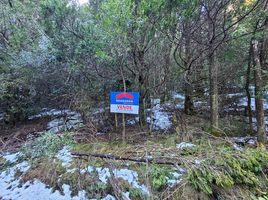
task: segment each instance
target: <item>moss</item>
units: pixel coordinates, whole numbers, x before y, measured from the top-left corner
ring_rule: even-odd
[[[217,129],[210,129],[210,134],[214,136],[219,137],[223,135],[223,132]]]

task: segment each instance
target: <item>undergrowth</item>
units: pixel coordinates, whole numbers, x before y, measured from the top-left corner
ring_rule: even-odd
[[[42,136],[28,142],[23,146],[21,151],[24,158],[28,159],[31,158],[36,158],[44,156],[52,157],[53,156],[65,145],[69,146],[74,144],[74,141],[71,136],[70,133],[64,133],[66,134],[60,136],[49,132],[45,132]]]
[[[225,148],[214,150],[214,155],[204,160],[198,165],[188,166],[189,167],[187,179],[189,182],[196,190],[201,191],[209,195],[214,196],[223,193],[224,190],[229,189],[235,186],[241,186],[245,187],[252,192],[252,196],[257,195],[256,191],[263,192],[267,191],[268,181],[266,174],[268,170],[268,152],[264,147],[260,147],[255,149],[246,149],[243,151],[236,151],[230,148]]]

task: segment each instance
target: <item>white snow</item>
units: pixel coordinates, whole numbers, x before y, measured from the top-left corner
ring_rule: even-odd
[[[81,114],[77,112],[73,111],[72,111],[69,109],[57,110],[59,109],[50,109],[44,108],[42,112],[36,115],[30,116],[28,119],[32,120],[44,117],[53,117],[54,119],[47,123],[47,130],[50,132],[54,133],[58,133],[58,132],[67,130],[76,129],[83,126],[84,125],[83,122]],[[64,116],[66,117],[61,117]]]
[[[126,181],[132,186],[142,191],[146,194],[149,194],[149,190],[148,189],[144,184],[140,185],[138,181],[138,176],[137,172],[132,170],[126,169],[115,169],[110,171],[110,169],[108,168],[103,168],[97,167],[96,170],[98,174],[99,180],[104,183],[107,183],[108,180],[112,175],[113,174],[115,178],[121,178]],[[91,167],[90,168],[91,170]]]
[[[242,151],[244,149],[242,147],[236,144],[233,144],[234,149],[238,151]]]
[[[103,108],[102,107],[94,109],[93,114],[94,115],[95,114],[99,114],[104,113],[107,109],[108,111],[110,107],[107,107]]]
[[[115,200],[117,199],[113,196],[109,194],[107,196],[101,199],[102,200]]]
[[[170,117],[168,113],[162,110],[164,109],[158,104],[159,105],[154,106],[151,110],[151,117],[147,117],[147,123],[153,123],[153,129],[158,130],[162,130],[171,128],[172,124],[170,120]]]
[[[21,178],[16,176],[17,170],[23,174],[29,170],[30,166],[26,160],[22,162],[17,164],[16,165],[5,170],[0,173],[0,198],[4,200],[32,200],[36,199],[41,200],[83,200],[87,199],[85,191],[79,191],[78,196],[71,197],[70,185],[63,185],[63,195],[58,191],[53,192],[53,190],[37,179],[23,183],[21,182]],[[13,163],[17,161],[17,156],[21,153],[13,153],[15,154],[10,154],[3,156],[8,161]]]
[[[5,200],[35,200],[33,199],[43,200],[87,200],[85,191],[79,191],[77,196],[71,197],[70,185],[63,185],[63,195],[58,191],[53,192],[51,188],[47,188],[47,186],[43,183],[37,180],[35,180],[31,183],[29,180],[20,187],[19,186],[19,181],[17,180],[13,186],[12,189],[5,189],[5,191],[1,191],[1,197]]]
[[[102,181],[103,183],[107,183],[109,177],[111,177],[110,171],[109,168],[104,168],[98,167],[97,169],[96,167],[97,174],[98,172],[99,180]]]
[[[246,136],[244,137],[234,137],[230,138],[235,144],[233,145],[234,149],[238,150],[242,150],[243,149],[242,146],[247,145],[245,144],[252,145],[256,145],[257,138],[255,137],[250,136]]]
[[[177,99],[179,99],[184,100],[185,98],[184,94],[175,92],[172,92],[171,95],[174,100]]]
[[[72,159],[71,152],[70,154],[70,149],[66,146],[61,150],[60,150],[56,156],[56,158],[57,158],[61,161],[63,166],[65,167],[69,167],[71,163]]]
[[[265,131],[268,132],[268,116],[266,116],[264,117]],[[254,116],[252,119],[253,124],[253,128],[256,132],[257,130],[257,120]]]
[[[172,178],[165,177],[167,178],[167,182],[168,186],[172,187],[176,185],[181,182],[182,179],[181,178],[183,174],[180,174],[176,172],[170,172],[170,174],[174,177]]]
[[[68,109],[61,110],[55,109],[49,109],[45,108],[41,110],[43,111],[36,115],[33,115],[27,118],[30,120],[43,117],[50,117],[64,115],[66,113],[68,113],[73,112]]]
[[[247,99],[248,98],[244,97],[242,98],[241,98],[238,105],[241,106],[242,106],[246,107],[247,105]],[[252,97],[251,100],[251,107],[254,112],[256,110],[255,103],[255,98]],[[268,108],[268,103],[266,99],[264,99],[263,102],[263,106],[264,110],[267,110]]]
[[[4,118],[4,113],[0,112],[0,120],[1,122]]]
[[[86,4],[90,1],[86,0],[78,0],[79,4],[82,5]]]
[[[87,168],[81,170],[80,173],[82,174],[86,173],[90,173],[94,171],[94,168],[92,166],[88,166]]]
[[[196,147],[196,145],[191,143],[184,142],[180,142],[182,143],[176,144],[176,148],[183,150],[182,149],[192,148]]]
[[[154,105],[160,104],[161,100],[159,99],[151,99],[151,105],[156,106]]]
[[[128,181],[129,184],[134,187],[139,189],[144,192],[144,193],[149,194],[149,192],[148,188],[144,185],[139,185],[138,180],[138,176],[137,172],[132,170],[126,169],[119,169],[121,170],[116,169],[112,171],[114,172],[113,173],[116,178],[122,178],[124,180]]]
[[[19,155],[21,155],[21,153],[19,152],[11,154],[9,153],[3,156],[2,157],[6,160],[11,163],[15,163],[17,160]]]
[[[131,200],[130,197],[130,193],[128,192],[123,192],[121,193],[124,200]]]
[[[196,107],[203,106],[207,106],[208,104],[208,102],[204,100],[194,100],[194,106]]]
[[[244,93],[230,93],[226,95],[227,97],[232,98],[233,97],[237,97],[244,96]]]
[[[126,122],[126,124],[129,125],[133,125],[139,122],[139,117],[134,117],[136,118],[128,119]]]
[[[203,161],[199,159],[195,159],[197,160],[194,160],[194,162],[196,165],[200,165],[202,162]]]
[[[175,107],[179,109],[184,109],[184,104],[182,103],[180,104],[176,104],[176,106]]]

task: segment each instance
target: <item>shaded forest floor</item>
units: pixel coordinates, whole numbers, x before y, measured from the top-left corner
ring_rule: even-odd
[[[163,105],[157,104],[148,109],[147,126],[143,128],[140,127],[136,117],[127,114],[126,123],[126,143],[122,139],[122,132],[121,115],[118,115],[118,128],[115,130],[114,114],[109,113],[109,108],[99,108],[91,112],[91,116],[83,119],[81,114],[70,110],[44,109],[37,115],[30,116],[26,122],[17,124],[13,127],[1,127],[0,144],[1,151],[0,162],[1,169],[0,180],[1,187],[0,192],[0,198],[5,199],[68,199],[102,199],[106,200],[129,199],[253,199],[267,198],[267,192],[268,180],[265,174],[268,172],[268,155],[267,146],[258,146],[255,136],[249,134],[248,120],[242,107],[231,108],[222,106],[219,132],[211,135],[209,129],[209,114],[206,102],[202,101],[195,102],[196,108],[194,115],[185,115],[181,109],[181,99],[177,104],[167,103]],[[191,135],[191,140],[184,140],[183,135]]]
[[[57,134],[52,134],[40,132],[46,128],[50,118],[44,118],[34,119],[10,129],[6,129],[1,136],[2,155],[0,159],[1,170],[0,181],[3,186],[0,193],[3,199],[21,199],[38,198],[41,193],[43,198],[58,199],[181,199],[255,199],[266,197],[266,176],[262,176],[268,168],[268,153],[264,147],[257,147],[256,138],[247,134],[247,126],[240,115],[221,117],[222,131],[219,135],[210,135],[208,131],[209,122],[206,118],[198,116],[184,116],[184,122],[187,127],[187,132],[193,135],[192,142],[182,142],[180,129],[172,127],[167,131],[143,129],[137,124],[127,125],[126,130],[126,143],[122,143],[122,129],[103,132],[93,131],[91,124],[87,123],[76,131],[61,132]],[[230,168],[234,168],[231,174]],[[32,198],[28,194],[32,192]]]

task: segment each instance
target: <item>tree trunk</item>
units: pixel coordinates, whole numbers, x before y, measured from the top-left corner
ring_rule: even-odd
[[[185,114],[189,115],[193,114],[194,109],[193,106],[194,108],[192,97],[192,89],[190,84],[186,82],[185,83],[185,94],[184,109]]]
[[[185,81],[185,87],[184,91],[185,93],[184,110],[185,114],[193,114],[194,108],[192,97],[192,87],[190,82],[189,84],[189,79],[191,68],[190,64],[191,62],[191,56],[192,58],[190,46],[191,44],[191,40],[189,32],[190,32],[190,26],[188,22],[186,22],[185,25],[185,56],[186,64],[185,68],[189,71],[186,71]]]
[[[144,82],[145,82],[144,77],[141,75],[140,74],[139,81],[139,90],[140,94],[139,105],[139,122],[141,127],[144,127],[142,126],[146,125],[146,115],[145,111],[146,107],[146,90]]]
[[[122,125],[123,123],[122,138],[124,144],[126,141],[125,126],[126,122],[125,124],[125,115],[126,114],[122,113]],[[124,75],[122,66],[120,66],[120,72],[123,82],[124,91],[125,93],[127,89],[126,88],[126,82],[125,77]]]
[[[260,60],[260,53],[259,49],[260,45],[258,40],[253,40],[252,42],[253,48],[254,62],[253,60],[254,66],[254,73],[255,93],[255,102],[256,110],[257,130],[257,138],[258,142],[263,143],[265,143],[267,139],[266,136],[265,132],[264,115],[263,103],[262,78],[262,72]]]
[[[248,112],[246,112],[249,119],[250,131],[251,136],[253,133],[253,123],[252,119],[253,115],[252,117],[251,101],[251,97],[249,88],[250,82],[251,65],[252,57],[252,44],[251,42],[250,46],[248,58],[248,64],[246,76],[246,82],[245,87],[247,98],[247,106],[246,111]]]
[[[218,120],[219,116],[218,111],[218,66],[215,60],[215,54],[213,51],[208,58],[209,70],[210,89],[210,117],[211,131],[213,132],[218,130]]]

